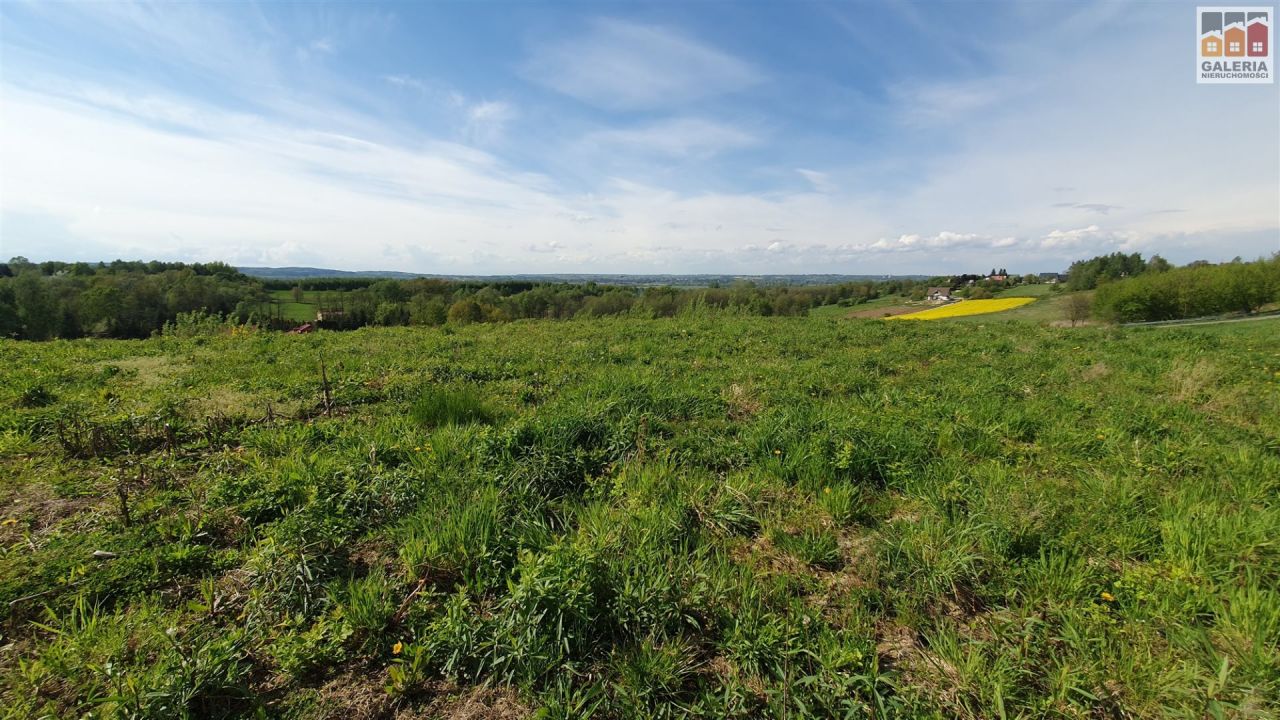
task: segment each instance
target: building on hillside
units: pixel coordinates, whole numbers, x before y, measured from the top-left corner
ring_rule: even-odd
[[[1040,282],[1050,284],[1056,284],[1060,282],[1065,282],[1066,276],[1059,273],[1049,272],[1043,272],[1038,275]]]
[[[1008,274],[1003,274],[998,273],[989,275],[986,279],[989,281],[1000,282],[1005,282],[1008,278]]]
[[[946,302],[952,300],[951,288],[947,287],[928,287],[925,298],[931,302]]]

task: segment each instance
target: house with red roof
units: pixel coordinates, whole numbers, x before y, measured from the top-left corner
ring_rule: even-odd
[[[1247,57],[1266,57],[1269,53],[1269,33],[1268,14],[1263,12],[1251,13],[1246,31],[1246,43]]]

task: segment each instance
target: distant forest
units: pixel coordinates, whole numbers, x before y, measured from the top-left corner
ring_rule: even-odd
[[[284,315],[282,295],[307,296],[319,312],[318,327],[348,330],[371,325],[439,325],[606,316],[670,317],[698,307],[758,316],[796,316],[823,305],[856,306],[888,295],[922,300],[928,286],[951,286],[961,297],[984,298],[1012,285],[1039,282],[1035,275],[958,275],[949,277],[869,279],[822,285],[783,285],[738,281],[715,287],[624,286],[585,282],[523,280],[344,277],[293,279],[253,278],[226,264],[117,261],[106,263],[31,262],[17,257],[0,264],[0,337],[34,340],[88,337],[145,338],[193,312],[232,323],[289,329],[303,321]],[[1094,314],[1111,321],[1158,320],[1226,312],[1251,311],[1276,300],[1280,289],[1280,259],[1212,265],[1200,262],[1176,269],[1157,255],[1145,260],[1138,254],[1115,253],[1073,263],[1064,286],[1070,290],[1097,290]]]
[[[18,257],[0,265],[0,336],[34,340],[87,337],[143,338],[159,331],[182,315],[199,311],[238,323],[252,323],[283,329],[299,324],[279,317],[280,302],[271,291],[290,290],[316,298],[324,319],[317,324],[331,329],[351,329],[371,325],[435,325],[509,321],[528,318],[561,319],[628,314],[645,317],[669,317],[696,305],[756,315],[804,315],[811,307],[839,303],[851,306],[889,294],[920,294],[931,280],[900,279],[856,281],[830,285],[782,286],[737,282],[728,287],[697,288],[613,286],[594,283],[518,281],[461,281],[421,278],[408,280],[346,277],[276,280],[253,278],[228,265],[124,261],[105,263],[30,262]]]

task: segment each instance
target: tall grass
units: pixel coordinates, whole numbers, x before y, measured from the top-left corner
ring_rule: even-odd
[[[380,329],[307,338],[260,333],[29,345],[0,341],[0,461],[12,479],[0,491],[0,601],[8,606],[0,703],[12,717],[309,717],[361,713],[536,712],[545,717],[1265,717],[1280,701],[1280,552],[1273,538],[1280,523],[1280,337],[1253,327],[1199,331],[971,325],[748,318],[696,306],[677,318],[476,325],[443,330]],[[332,411],[320,415],[313,359],[321,347],[328,358]]]
[[[469,388],[454,389],[433,387],[426,390],[415,401],[410,412],[411,417],[423,426],[430,428],[453,424],[490,424],[494,418],[493,412],[488,408],[479,394]]]

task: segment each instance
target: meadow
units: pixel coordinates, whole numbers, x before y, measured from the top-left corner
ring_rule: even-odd
[[[0,642],[0,704],[6,717],[567,718],[735,717],[1132,718],[1274,717],[1280,694],[1280,337],[1266,321],[1197,328],[1058,328],[1018,321],[899,323],[837,318],[747,317],[701,309],[662,319],[611,318],[367,329],[296,336],[206,323],[147,340],[0,341],[0,598],[9,610]]]

